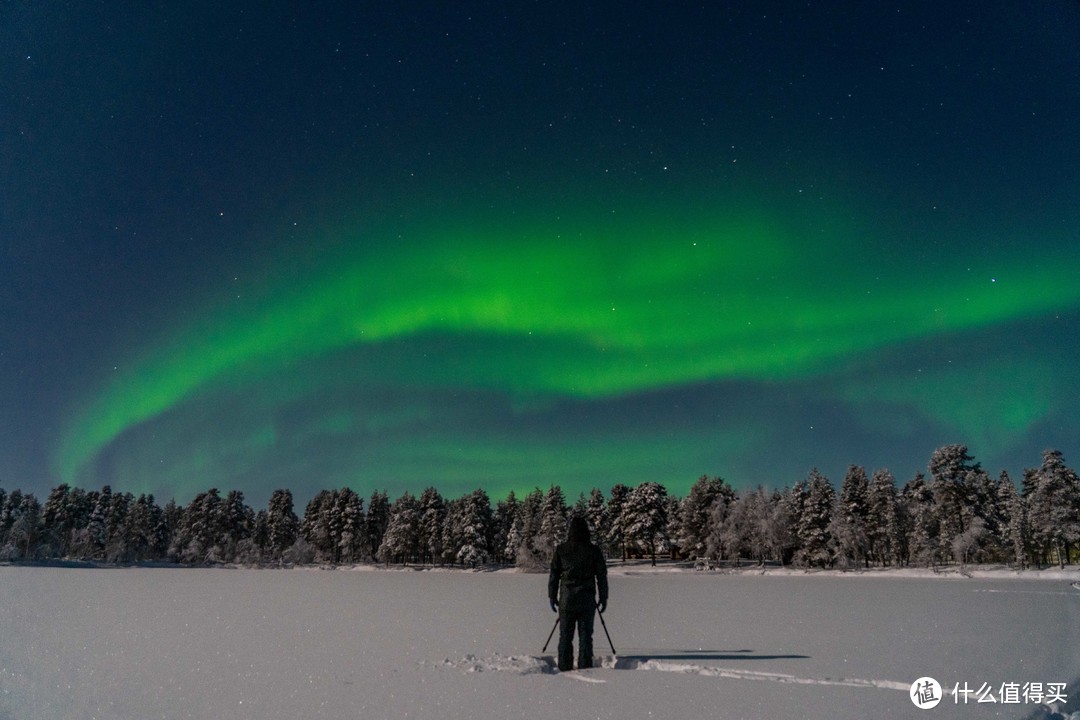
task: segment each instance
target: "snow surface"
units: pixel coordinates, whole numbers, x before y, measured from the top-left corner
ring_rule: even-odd
[[[1035,705],[955,704],[949,696],[934,710],[919,711],[907,696],[912,680],[929,674],[945,686],[1037,682],[1075,683],[1080,677],[1080,593],[1077,572],[1023,577],[930,577],[890,574],[722,574],[613,568],[607,625],[618,654],[613,656],[598,622],[594,643],[603,668],[561,674],[540,650],[555,620],[546,602],[546,576],[506,572],[190,569],[96,569],[0,567],[0,720],[243,718],[619,718],[1025,718],[1037,709]],[[1058,710],[1080,712],[1080,695]]]

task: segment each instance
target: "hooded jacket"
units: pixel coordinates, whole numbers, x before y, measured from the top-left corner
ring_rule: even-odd
[[[568,540],[557,547],[553,555],[548,587],[549,600],[558,601],[561,609],[588,613],[595,608],[598,596],[600,604],[606,604],[608,597],[606,562],[600,549],[590,541],[588,526],[584,518],[576,517],[571,521]]]

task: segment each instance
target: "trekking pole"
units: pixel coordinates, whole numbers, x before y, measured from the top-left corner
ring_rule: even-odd
[[[555,630],[559,624],[559,618],[556,618],[556,621],[542,649],[542,653],[546,653],[547,648],[554,634]]]
[[[618,655],[613,645],[605,622],[603,617],[603,613],[598,611],[599,616],[601,620],[601,623],[610,646],[612,650],[613,655]]]

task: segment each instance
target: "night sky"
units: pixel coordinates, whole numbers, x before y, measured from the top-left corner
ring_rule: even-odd
[[[482,486],[494,497],[559,482],[571,499],[589,488],[656,480],[681,495],[700,474],[720,475],[737,487],[790,485],[816,466],[838,483],[849,463],[888,468],[904,483],[944,444],[963,443],[992,473],[1039,465],[1041,450],[1054,446],[1075,466],[1080,449],[1080,2],[934,2],[540,3],[9,2],[0,9],[0,485],[44,494],[60,482],[189,500],[206,488],[239,489],[260,506],[278,486],[291,488],[302,504],[317,490],[349,485],[363,494],[437,488],[451,497]]]

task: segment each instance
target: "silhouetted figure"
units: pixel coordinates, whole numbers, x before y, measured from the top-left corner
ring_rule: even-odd
[[[573,638],[576,627],[579,641],[578,669],[592,668],[593,656],[592,638],[595,612],[598,606],[601,613],[605,611],[608,598],[606,562],[600,549],[591,542],[587,521],[582,516],[574,516],[570,522],[567,542],[560,544],[554,552],[549,578],[548,593],[552,610],[559,613],[559,625],[558,668],[562,671],[573,670]]]

